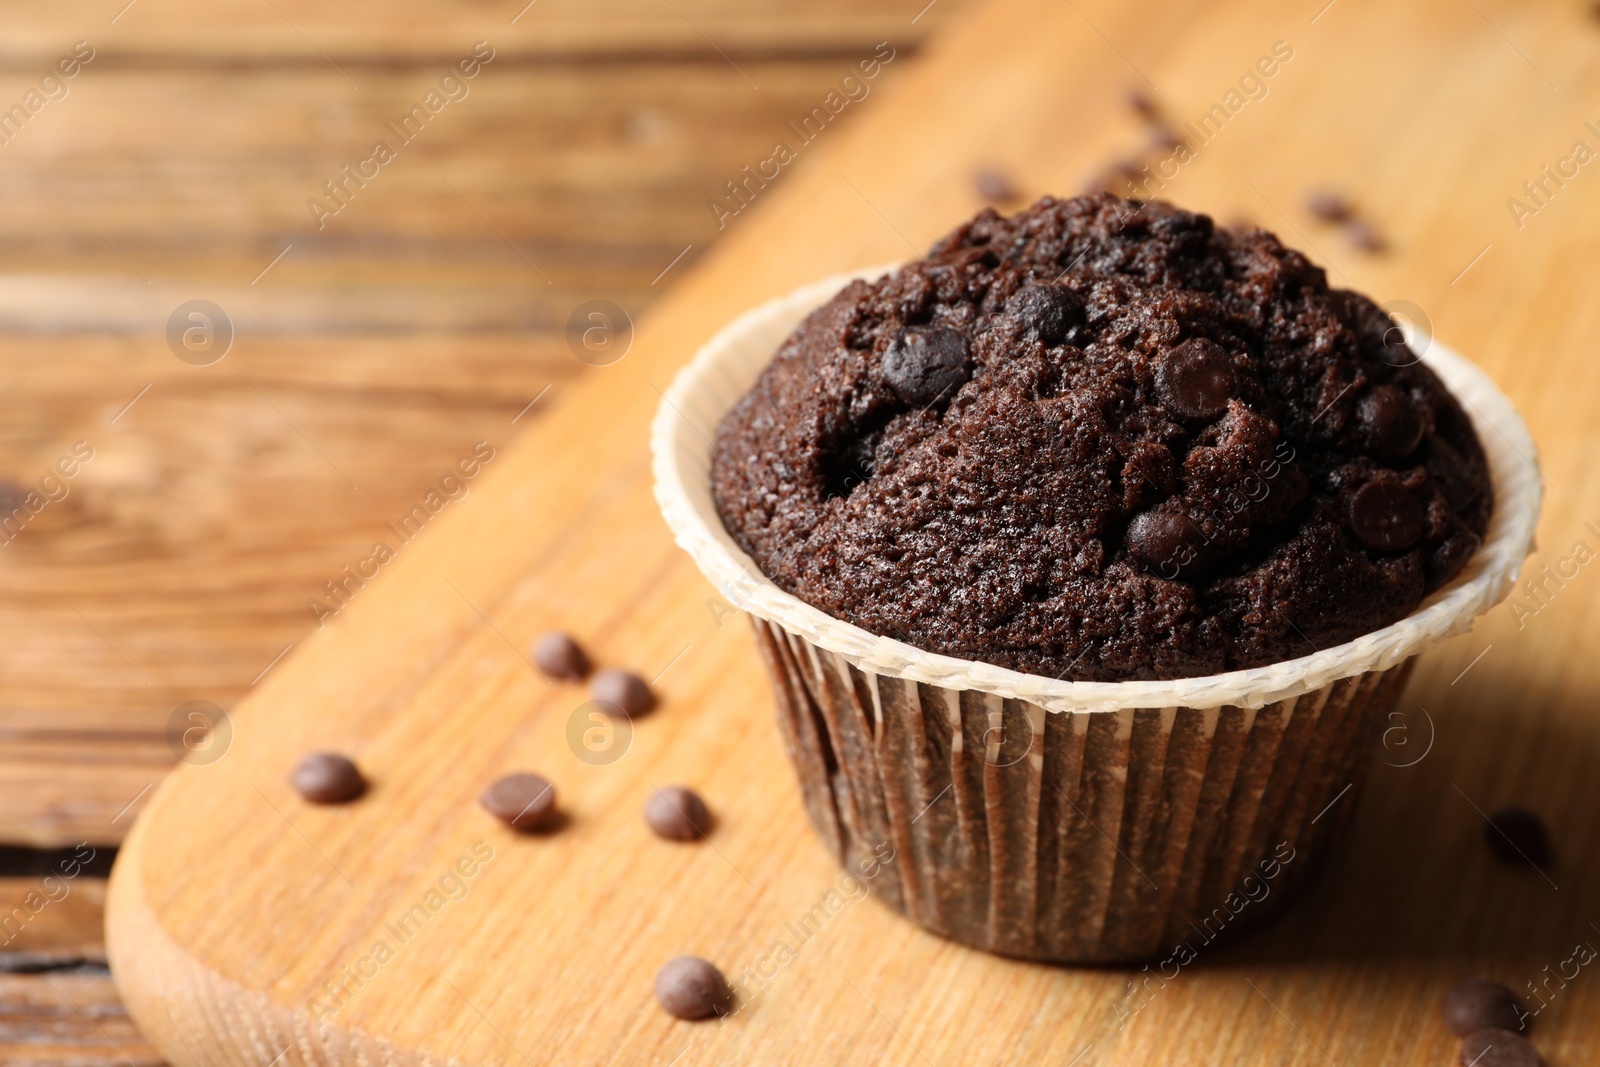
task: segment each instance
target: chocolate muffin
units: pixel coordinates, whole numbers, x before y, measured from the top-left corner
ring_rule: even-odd
[[[775,584],[834,617],[926,650],[1057,678],[1112,681],[1200,676],[1300,657],[1398,621],[1459,572],[1480,543],[1494,505],[1485,455],[1461,406],[1406,345],[1396,324],[1367,296],[1328,287],[1325,272],[1263,230],[1230,234],[1203,214],[1104,195],[1044,200],[1009,218],[988,209],[937,243],[926,258],[871,283],[855,281],[804,321],[718,428],[711,490],[724,527]]]

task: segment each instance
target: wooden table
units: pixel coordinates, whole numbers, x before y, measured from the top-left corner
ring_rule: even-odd
[[[872,902],[851,905],[727,1027],[675,1024],[649,1003],[649,977],[667,954],[698,950],[737,972],[833,885],[838,873],[806,828],[773,732],[763,681],[749,637],[708,610],[709,591],[654,519],[642,441],[658,388],[709,333],[750,304],[830,272],[910,254],[979,206],[968,177],[979,166],[1001,166],[1030,194],[1074,189],[1148,147],[1150,134],[1123,99],[1136,86],[1181,122],[1224,111],[1163,192],[1187,205],[1268,225],[1327,265],[1332,280],[1395,302],[1493,373],[1522,408],[1541,443],[1549,496],[1534,573],[1597,541],[1595,319],[1592,254],[1600,229],[1593,167],[1570,170],[1518,224],[1506,202],[1593,132],[1600,31],[1583,5],[1536,11],[1495,3],[1273,5],[1259,0],[1163,8],[1005,0],[960,15],[910,74],[800,166],[653,309],[627,360],[572,381],[452,515],[330,628],[295,650],[236,711],[238,737],[226,761],[179,769],[152,801],[119,870],[115,908],[119,974],[161,1043],[197,1063],[312,1055],[308,1004],[476,840],[493,840],[499,866],[336,1018],[336,1036],[372,1058],[458,1055],[465,1062],[711,1062],[1447,1063],[1456,1049],[1437,1016],[1442,991],[1466,976],[1538,983],[1599,935],[1597,815],[1593,566],[1490,614],[1473,634],[1425,658],[1345,848],[1313,893],[1255,937],[1216,951],[1132,1009],[1129,971],[1030,967],[967,951],[924,934]],[[516,653],[529,636],[554,624],[585,634],[603,659],[665,674],[662,712],[640,728],[628,761],[586,770],[563,745],[577,692],[542,686]],[[550,769],[574,815],[568,831],[533,845],[494,835],[470,801],[487,776],[523,762]],[[711,848],[666,854],[643,837],[634,810],[651,783],[667,776],[701,786],[724,819]],[[333,812],[296,807],[281,774],[303,748],[324,743],[357,751],[379,784],[363,804]],[[1552,1065],[1592,1059],[1600,985],[1586,969],[1546,996],[1535,1039]],[[1484,812],[1511,802],[1539,808],[1554,828],[1558,860],[1545,875],[1500,868],[1483,848]],[[1312,216],[1306,196],[1324,186],[1350,194],[1388,248],[1374,254]],[[1241,82],[1280,40],[1293,51],[1268,79]],[[186,998],[165,1020],[159,990]]]
[[[47,852],[0,851],[0,917],[24,903],[64,849],[91,842],[99,861],[0,949],[0,1061],[54,1064],[154,1060],[122,1012],[105,969],[100,916],[108,858],[174,757],[188,720],[174,710],[197,699],[230,709],[319,626],[308,604],[370,548],[477,440],[507,441],[588,370],[566,340],[567,319],[583,301],[605,298],[639,315],[721,236],[706,202],[881,40],[908,54],[957,4],[946,0],[912,23],[921,2],[766,4],[647,0],[317,4],[294,0],[5,4],[0,97],[8,108],[82,40],[95,55],[0,151],[0,358],[8,388],[0,403],[0,498],[8,511],[80,440],[95,450],[59,499],[28,520],[0,558],[0,841]],[[481,39],[496,55],[400,156],[319,231],[306,204]],[[196,297],[220,304],[236,328],[232,351],[206,367],[180,362],[164,337],[173,310]]]

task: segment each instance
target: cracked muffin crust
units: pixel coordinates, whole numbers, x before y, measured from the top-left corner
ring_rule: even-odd
[[[1366,296],[1328,288],[1324,272],[1264,231],[1225,233],[1203,215],[1104,195],[1042,201],[1007,219],[988,209],[937,243],[926,258],[871,283],[855,281],[803,322],[717,430],[712,491],[723,525],[774,583],[832,616],[923,649],[1051,677],[1110,681],[1198,676],[1296,658],[1397,621],[1457,573],[1480,544],[1493,504],[1485,456],[1461,406],[1406,345],[1391,319]]]

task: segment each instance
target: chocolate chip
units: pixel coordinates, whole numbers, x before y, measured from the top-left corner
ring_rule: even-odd
[[[1463,526],[1432,549],[1427,562],[1428,588],[1439,588],[1457,575],[1481,545],[1482,538]]]
[[[698,794],[682,786],[666,786],[653,790],[642,809],[645,821],[658,836],[676,841],[693,841],[707,835],[711,825],[711,816],[704,802]]]
[[[1531,1019],[1526,1008],[1510,989],[1495,982],[1484,980],[1470,980],[1459,983],[1447,992],[1442,1002],[1442,1014],[1447,1027],[1454,1033],[1461,1036],[1487,1029],[1521,1031],[1525,1029],[1524,1020]]]
[[[1037,340],[1048,346],[1058,345],[1065,338],[1068,328],[1083,321],[1084,306],[1081,300],[1071,291],[1050,284],[1030,284],[1022,287],[1008,298],[1005,305],[1006,312],[1020,323],[1022,337],[1027,340]]]
[[[1083,323],[1069,327],[1063,339],[1063,343],[1079,348],[1085,348],[1093,342],[1095,335],[1093,329]]]
[[[656,699],[648,684],[638,676],[622,669],[608,668],[598,672],[590,683],[590,696],[609,710],[615,709],[614,715],[631,718],[646,714],[655,708]]]
[[[974,174],[973,179],[975,189],[980,198],[990,203],[1002,204],[1011,202],[1017,199],[1019,195],[1015,186],[1004,173],[993,169],[983,169]]]
[[[355,763],[343,755],[329,752],[315,752],[305,756],[297,765],[291,775],[291,784],[306,800],[320,804],[338,804],[354,800],[366,790],[366,783]]]
[[[568,635],[559,631],[543,634],[535,643],[532,652],[534,662],[543,673],[552,678],[564,680],[580,680],[588,674],[590,667],[588,659],[580,646]]]
[[[1419,357],[1409,346],[1405,329],[1392,315],[1377,309],[1378,318],[1371,325],[1371,331],[1366,339],[1368,344],[1376,342],[1378,356],[1391,367],[1402,368],[1414,365],[1419,362]]]
[[[479,797],[479,804],[493,816],[517,830],[526,832],[549,828],[556,820],[557,812],[555,787],[546,779],[533,773],[519,772],[503,776],[491,784]]]
[[[1171,152],[1175,152],[1184,147],[1186,143],[1180,135],[1163,123],[1157,123],[1152,130],[1150,138],[1151,145],[1156,149]]]
[[[1464,458],[1451,444],[1442,437],[1435,436],[1430,439],[1425,466],[1447,502],[1455,511],[1461,512],[1478,497],[1479,488]]]
[[[1183,342],[1166,353],[1157,369],[1156,378],[1157,390],[1166,406],[1180,417],[1197,420],[1214,418],[1225,411],[1233,383],[1231,362],[1226,351],[1214,342],[1201,338],[1193,338]]]
[[[1384,552],[1399,552],[1416,543],[1424,533],[1424,513],[1410,493],[1399,484],[1391,481],[1372,480],[1361,486],[1350,500],[1350,516],[1353,529],[1358,539],[1369,548]]]
[[[29,494],[30,490],[9,480],[0,480],[0,514],[9,514],[21,507]]]
[[[960,271],[976,265],[991,269],[998,265],[999,261],[994,249],[985,244],[952,247],[929,254],[927,261],[930,265],[946,266]]]
[[[1541,1059],[1531,1043],[1517,1033],[1502,1029],[1482,1029],[1469,1034],[1462,1038],[1459,1062],[1463,1067],[1540,1067]]]
[[[1363,396],[1358,406],[1358,415],[1367,438],[1375,452],[1383,459],[1400,459],[1410,455],[1419,445],[1425,430],[1425,426],[1414,405],[1402,390],[1392,385],[1379,385]]]
[[[885,352],[882,363],[884,377],[890,386],[903,401],[915,407],[925,407],[954,393],[968,379],[970,372],[968,342],[961,333],[946,327],[915,327],[902,330]]]
[[[1214,222],[1211,217],[1203,214],[1179,210],[1175,210],[1169,214],[1155,219],[1150,224],[1150,229],[1153,233],[1170,236],[1199,237],[1208,238],[1214,232]]]
[[[672,958],[659,969],[654,982],[654,990],[657,1000],[668,1013],[680,1019],[691,1020],[726,1014],[732,1005],[733,994],[721,972],[710,962],[699,957],[683,955]]]
[[[1142,89],[1135,88],[1128,91],[1126,101],[1129,107],[1147,121],[1154,121],[1160,118],[1160,108],[1158,103],[1152,96]]]
[[[1387,249],[1387,243],[1373,225],[1361,219],[1355,219],[1346,224],[1345,233],[1351,244],[1359,250],[1374,254],[1381,253]]]
[[[1161,577],[1172,580],[1181,576],[1187,578],[1200,568],[1206,540],[1204,534],[1192,520],[1182,513],[1170,511],[1150,511],[1139,514],[1130,522],[1127,533],[1127,544],[1130,552],[1136,559]]]
[[[1307,208],[1313,216],[1323,221],[1333,223],[1343,222],[1352,218],[1354,214],[1354,207],[1347,199],[1337,193],[1329,191],[1319,191],[1312,194],[1307,201]]]
[[[1485,830],[1485,839],[1490,849],[1499,860],[1510,865],[1544,867],[1550,864],[1553,857],[1549,834],[1541,818],[1527,809],[1513,807],[1499,810],[1489,816],[1489,824]]]

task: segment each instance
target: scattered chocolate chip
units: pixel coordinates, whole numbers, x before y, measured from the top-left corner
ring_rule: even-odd
[[[679,841],[694,841],[707,835],[711,825],[711,816],[702,798],[692,790],[679,786],[668,786],[654,789],[643,808],[644,820],[659,837]]]
[[[1346,224],[1345,229],[1346,236],[1352,245],[1359,250],[1374,254],[1383,253],[1387,248],[1387,243],[1373,225],[1363,219],[1355,219]]]
[[[1416,543],[1424,533],[1424,513],[1410,493],[1395,482],[1374,480],[1362,485],[1351,498],[1350,515],[1353,529],[1359,540],[1368,547],[1381,552],[1399,552]]]
[[[1489,824],[1485,830],[1485,839],[1490,849],[1499,860],[1510,865],[1545,867],[1551,863],[1553,856],[1549,835],[1545,825],[1538,815],[1526,809],[1513,807],[1499,810],[1489,816]]]
[[[973,180],[975,189],[979,197],[989,203],[1000,204],[1010,203],[1018,198],[1019,194],[1014,184],[1004,173],[993,169],[983,169],[974,174]]]
[[[1345,222],[1354,216],[1354,207],[1348,200],[1339,194],[1331,191],[1319,191],[1312,194],[1307,201],[1307,208],[1313,216],[1322,221],[1333,223]]]
[[[685,955],[672,958],[660,968],[653,983],[656,999],[668,1013],[679,1019],[692,1020],[726,1014],[732,1005],[733,994],[721,972],[710,962],[698,957]]]
[[[1540,1067],[1541,1059],[1531,1043],[1515,1032],[1501,1029],[1482,1029],[1466,1035],[1462,1039],[1459,1062],[1464,1067]]]
[[[1362,397],[1357,409],[1359,418],[1369,442],[1379,456],[1386,459],[1401,459],[1411,454],[1421,442],[1425,426],[1414,405],[1401,389],[1388,384],[1377,386]]]
[[[648,684],[637,675],[621,669],[608,668],[598,672],[590,683],[590,696],[608,709],[615,709],[617,714],[630,719],[647,713],[655,707],[656,699]]]
[[[30,491],[28,489],[6,480],[0,480],[0,514],[10,514],[22,506]]]
[[[1149,224],[1152,233],[1171,236],[1194,236],[1200,238],[1209,238],[1214,229],[1214,223],[1211,217],[1204,214],[1179,210],[1175,210],[1168,214],[1157,218]]]
[[[1028,284],[1007,298],[1005,310],[1021,324],[1024,339],[1041,341],[1047,346],[1053,346],[1061,343],[1071,325],[1082,324],[1084,309],[1082,301],[1071,291],[1050,284]]]
[[[1462,1036],[1478,1031],[1489,1029],[1520,1031],[1525,1029],[1524,1020],[1530,1019],[1527,1009],[1510,989],[1495,982],[1484,980],[1470,980],[1459,983],[1447,992],[1442,1002],[1442,1014],[1447,1027],[1455,1034]]]
[[[913,327],[902,330],[885,352],[882,362],[883,377],[903,401],[915,407],[926,407],[954,393],[970,376],[969,344],[961,333],[946,327]]]
[[[493,816],[517,830],[526,832],[549,828],[557,816],[555,787],[546,779],[533,773],[519,772],[503,776],[491,784],[479,797],[479,804]]]
[[[1169,152],[1175,152],[1184,147],[1186,143],[1180,135],[1163,123],[1158,123],[1153,127],[1150,138],[1150,142],[1153,148]]]
[[[1148,93],[1144,90],[1139,88],[1130,89],[1126,96],[1126,101],[1129,107],[1147,121],[1155,121],[1159,119],[1161,114],[1158,102]]]
[[[1201,564],[1206,541],[1204,534],[1194,522],[1184,514],[1170,511],[1150,511],[1139,514],[1130,522],[1127,533],[1127,544],[1130,552],[1136,559],[1161,577],[1174,581],[1179,575],[1190,577]]]
[[[366,783],[355,763],[343,755],[329,752],[315,752],[307,755],[298,763],[291,775],[291,784],[306,800],[320,804],[338,804],[354,800],[366,790]]]
[[[1156,378],[1157,389],[1167,408],[1186,419],[1211,419],[1225,411],[1233,384],[1231,362],[1226,351],[1218,344],[1203,338],[1193,338],[1183,342],[1166,353],[1157,369]]]
[[[588,674],[590,666],[587,656],[573,638],[561,631],[543,634],[535,643],[532,652],[534,662],[543,673],[552,678],[564,680],[580,680]]]

